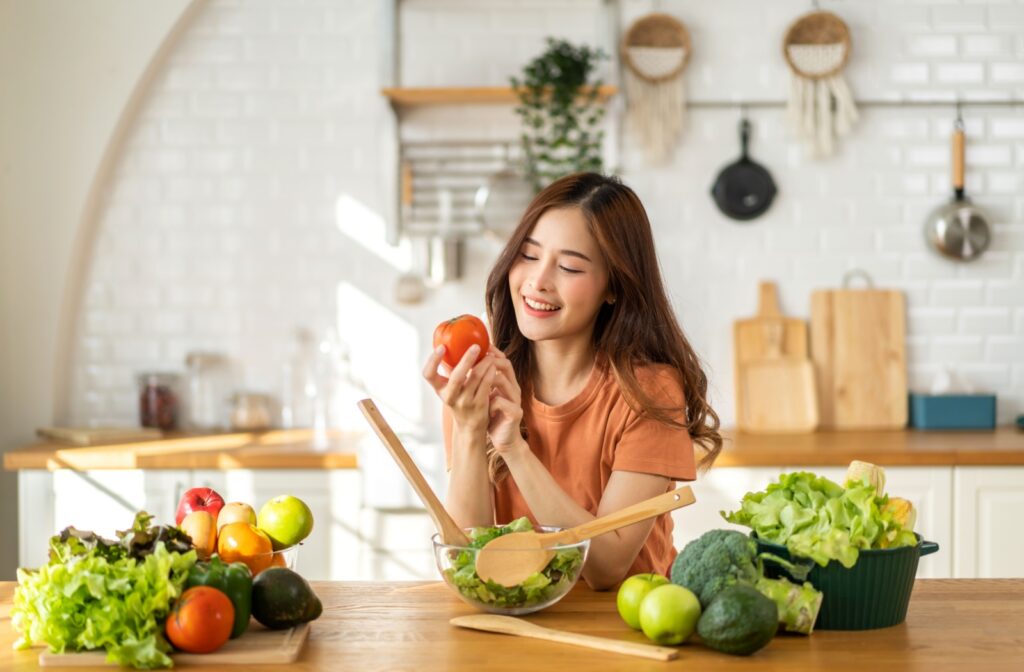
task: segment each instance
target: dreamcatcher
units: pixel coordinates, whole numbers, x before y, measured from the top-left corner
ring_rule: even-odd
[[[825,11],[814,11],[800,18],[790,26],[784,38],[783,53],[792,73],[788,112],[790,123],[803,141],[813,157],[829,157],[835,149],[835,139],[848,133],[858,117],[853,97],[842,75],[842,70],[848,61],[852,47],[849,28],[837,15]]]
[[[625,66],[625,81],[627,97],[627,125],[636,134],[652,162],[660,164],[669,158],[683,127],[685,96],[682,74],[690,55],[690,38],[686,27],[677,19],[664,13],[653,13],[640,18],[631,25],[624,36],[622,54]]]

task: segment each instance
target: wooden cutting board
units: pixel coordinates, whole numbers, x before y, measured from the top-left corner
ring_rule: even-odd
[[[84,446],[122,442],[154,440],[161,439],[163,435],[160,429],[140,427],[102,427],[98,428],[78,427],[41,427],[36,430],[38,436],[57,441]]]
[[[306,623],[287,630],[269,630],[254,622],[243,636],[227,642],[221,649],[209,654],[175,653],[171,656],[176,667],[180,665],[251,665],[292,663],[297,659],[308,637],[310,624]],[[72,667],[102,666],[106,664],[106,652],[93,652],[58,654],[45,651],[39,654],[39,666]]]
[[[898,429],[906,426],[908,411],[906,353],[905,296],[897,290],[867,288],[855,289],[817,290],[811,296],[811,355],[817,376],[821,425],[833,429]]]
[[[781,355],[802,358],[808,357],[808,335],[806,322],[802,319],[783,316],[779,306],[778,291],[776,282],[762,281],[759,286],[758,313],[753,317],[734,321],[734,360],[738,363],[763,358],[768,354],[772,332],[781,323],[783,332],[781,346]]]

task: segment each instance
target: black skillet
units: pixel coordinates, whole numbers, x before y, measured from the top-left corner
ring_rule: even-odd
[[[750,159],[748,155],[748,144],[751,126],[745,117],[740,124],[741,156],[738,160],[722,169],[716,179],[711,191],[713,197],[721,212],[732,219],[741,220],[751,220],[763,214],[770,206],[777,191],[775,184],[770,174],[764,167]]]

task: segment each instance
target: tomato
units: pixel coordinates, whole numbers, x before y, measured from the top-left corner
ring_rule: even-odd
[[[480,319],[472,315],[464,314],[441,323],[435,329],[433,337],[433,347],[444,345],[446,349],[443,358],[444,363],[451,369],[457,365],[471,345],[476,344],[481,348],[476,361],[480,361],[489,349],[490,342],[485,325]]]
[[[168,639],[176,648],[191,653],[203,654],[217,651],[230,637],[234,623],[234,607],[230,599],[222,592],[209,586],[196,586],[186,590],[175,603],[166,621],[165,630]]]
[[[228,563],[238,561],[245,563],[251,571],[254,577],[272,564],[272,543],[268,535],[255,526],[244,522],[236,522],[224,526],[220,531],[217,544],[217,551],[223,561]]]

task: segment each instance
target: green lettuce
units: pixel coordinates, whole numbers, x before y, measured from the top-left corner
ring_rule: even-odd
[[[133,541],[148,526],[149,516],[142,513],[131,530],[119,533],[119,541],[115,542],[87,533],[65,531],[50,540],[50,562],[35,570],[19,569],[11,616],[14,629],[20,636],[13,646],[20,649],[29,648],[34,642],[44,643],[55,653],[105,649],[109,662],[141,668],[171,667],[170,646],[162,634],[162,625],[173,603],[182,592],[189,568],[197,561],[194,549],[184,553],[169,550],[164,540],[156,540],[141,546]]]
[[[523,517],[503,526],[473,528],[469,533],[470,541],[469,548],[460,552],[453,561],[452,567],[445,570],[446,578],[466,597],[473,601],[497,607],[527,607],[545,602],[552,596],[565,589],[574,581],[583,560],[582,552],[574,548],[555,551],[554,557],[542,571],[533,574],[517,586],[506,587],[491,581],[482,581],[475,571],[476,552],[494,538],[514,532],[529,531],[533,528],[528,518]]]
[[[862,481],[850,481],[845,488],[828,479],[809,472],[795,472],[782,475],[764,491],[745,494],[739,510],[721,515],[729,522],[751,527],[762,540],[786,546],[792,555],[812,559],[823,567],[832,559],[849,568],[855,564],[862,549],[916,545],[917,540],[912,530],[904,528],[890,510],[885,509],[889,497],[878,492],[873,484]]]

